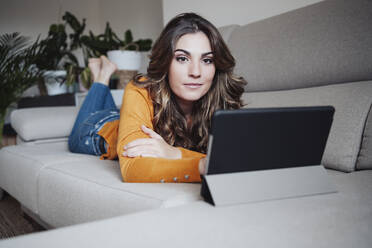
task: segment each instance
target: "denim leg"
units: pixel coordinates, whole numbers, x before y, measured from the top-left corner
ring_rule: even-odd
[[[99,144],[102,138],[98,133],[101,129],[107,122],[111,122],[119,119],[120,115],[119,111],[115,109],[105,109],[93,113],[86,118],[77,128],[75,133],[70,135],[69,140],[69,147],[71,152],[88,154],[97,155],[101,155],[107,151],[102,151]],[[104,140],[104,146],[107,145]]]
[[[81,107],[77,116],[69,138],[68,143],[70,151],[84,153],[93,154],[97,155],[97,150],[93,147],[94,145],[91,141],[93,134],[97,140],[100,138],[92,133],[95,128],[95,123],[92,122],[90,117],[95,113],[106,109],[110,109],[118,111],[111,94],[110,89],[106,86],[100,83],[94,83],[90,89]],[[100,117],[96,116],[94,119],[98,117],[97,122]]]
[[[112,95],[110,90],[109,90],[105,97],[103,109],[113,109],[118,110],[115,103]]]
[[[84,120],[92,113],[102,110],[107,109],[116,109],[116,105],[115,104],[109,88],[106,86],[100,83],[94,83],[90,89],[80,109],[76,119],[74,127],[77,126]]]

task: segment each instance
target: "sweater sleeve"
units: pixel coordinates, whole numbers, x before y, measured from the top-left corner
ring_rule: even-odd
[[[123,181],[128,182],[200,182],[200,177],[198,168],[199,160],[206,155],[179,147],[182,154],[182,159],[172,159],[141,157],[130,158],[122,155],[124,146],[131,141],[141,138],[149,138],[141,129],[141,125],[145,125],[149,128],[153,129],[152,121],[153,115],[153,109],[151,100],[146,89],[138,88],[131,83],[127,85],[124,93],[120,116],[118,142],[117,149]]]

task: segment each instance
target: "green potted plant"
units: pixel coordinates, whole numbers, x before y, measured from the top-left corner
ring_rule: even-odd
[[[80,23],[78,19],[72,14],[67,11],[63,18],[66,22],[71,28],[75,32],[69,36],[73,41],[71,46],[75,48],[81,48],[84,58],[84,64],[87,65],[88,63],[88,58],[98,57],[102,55],[106,55],[109,50],[118,45],[116,40],[112,39],[113,36],[117,36],[112,32],[112,30],[108,23],[107,23],[105,31],[103,34],[95,35],[91,30],[87,36],[82,34],[85,27],[85,19],[83,19],[83,23]],[[92,83],[91,73],[89,68],[87,66],[83,67],[76,65],[70,64],[67,70],[67,82],[70,83],[79,81],[83,90],[89,89]]]
[[[4,34],[0,35],[0,89],[1,87],[0,95],[0,146],[2,139],[4,122],[7,110],[10,105],[17,102],[20,98],[23,92],[30,87],[38,83],[44,72],[43,70],[38,70],[35,66],[35,62],[39,55],[39,40],[35,41],[33,44],[29,45],[29,39],[17,33],[10,34]]]
[[[69,66],[74,65],[78,65],[78,61],[76,57],[72,52],[71,45],[69,45],[68,34],[67,36],[65,24],[52,24],[49,29],[48,36],[44,39],[40,41],[39,48],[40,52],[38,57],[35,63],[38,68],[45,71],[44,77],[39,83],[39,88],[41,95],[47,95],[45,94],[53,95],[62,93],[66,93],[68,84],[64,84],[66,77],[66,70]]]
[[[90,57],[98,57],[102,55],[107,55],[108,58],[118,66],[117,78],[119,76],[119,88],[123,88],[126,83],[130,80],[133,75],[137,73],[140,68],[142,60],[142,52],[146,52],[151,49],[152,41],[151,39],[141,39],[134,41],[133,39],[132,32],[128,29],[124,34],[123,39],[120,39],[110,26],[109,22],[106,23],[105,33],[99,35],[95,35],[90,31],[88,35],[81,36],[81,44],[86,47],[86,53]]]
[[[151,50],[152,40],[150,39],[141,39],[134,41],[131,31],[127,30],[124,35],[124,40],[117,39],[117,45],[111,50],[107,51],[108,58],[118,66],[118,70],[117,74],[119,78],[119,84],[118,88],[124,88],[126,84],[130,81],[135,74],[137,74],[141,66],[142,60],[142,53]]]
[[[152,41],[153,40],[149,39],[133,41],[133,37],[131,31],[127,30],[124,36],[124,40],[117,39],[117,45],[110,50],[106,52],[109,59],[117,64],[118,69],[129,70],[139,70],[141,63],[141,56],[140,52],[150,51],[151,47]],[[117,36],[112,36],[115,37]]]
[[[70,50],[82,49],[84,64],[87,65],[89,57],[95,57],[90,53],[92,53],[90,48],[83,44],[82,40],[84,40],[83,33],[85,29],[86,24],[86,20],[87,19],[83,18],[81,23],[71,12],[66,11],[62,18],[69,27],[73,32],[69,34],[70,42]],[[77,63],[67,63],[66,66],[67,73],[66,80],[66,84],[70,85],[80,82],[84,88],[89,89],[91,84],[91,74],[89,68],[85,66],[81,66]]]
[[[104,33],[96,35],[91,31],[86,35],[82,35],[85,27],[85,19],[83,19],[82,23],[72,14],[70,12],[66,12],[63,19],[69,27],[73,30],[73,33],[69,35],[71,42],[71,49],[81,48],[83,53],[85,65],[88,63],[88,58],[93,57],[98,57],[102,55],[107,55],[112,61],[118,65],[119,73],[116,77],[120,78],[124,75],[137,73],[141,65],[142,56],[141,52],[146,52],[151,49],[152,41],[151,39],[141,39],[134,41],[131,31],[127,30],[124,34],[123,39],[120,39],[110,26],[109,22],[106,23],[106,27]],[[70,64],[67,68],[67,80],[68,84],[75,82],[80,81],[85,88],[88,89],[91,83],[91,75],[88,67],[82,67],[76,64]]]

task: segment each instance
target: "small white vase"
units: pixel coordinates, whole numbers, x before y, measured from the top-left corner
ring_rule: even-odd
[[[53,71],[46,71],[44,74],[44,76],[48,93],[48,95],[56,95],[68,93],[68,88],[66,84],[64,83],[61,84],[60,81],[57,80],[57,78],[66,78],[66,71],[64,70],[57,70]]]
[[[118,68],[118,70],[126,70],[137,71],[140,69],[141,65],[142,56],[141,52],[134,51],[120,50],[113,50],[107,52],[108,59],[112,62],[116,64]]]

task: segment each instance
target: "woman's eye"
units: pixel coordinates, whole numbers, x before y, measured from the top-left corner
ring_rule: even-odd
[[[213,59],[209,58],[204,58],[203,61],[205,64],[212,64],[213,63]]]
[[[188,60],[187,57],[183,56],[177,56],[176,59],[176,61],[181,62],[186,62]]]

